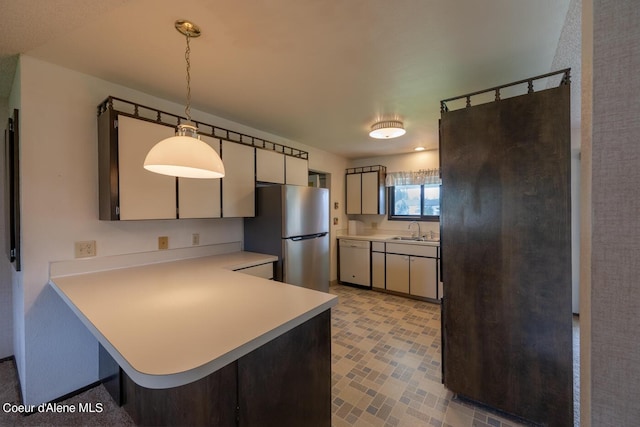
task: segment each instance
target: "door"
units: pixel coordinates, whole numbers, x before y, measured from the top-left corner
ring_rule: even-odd
[[[371,282],[373,288],[381,289],[385,289],[385,254],[380,252],[374,252],[371,254],[372,262],[372,275]]]
[[[410,294],[433,299],[437,299],[437,275],[436,270],[437,264],[437,260],[433,258],[415,257],[411,256],[409,264],[410,286]]]
[[[388,290],[405,293],[409,293],[409,255],[390,254],[386,254],[386,289]]]
[[[328,292],[329,288],[329,235],[324,233],[320,235],[305,237],[283,239],[284,246],[282,264],[283,262],[283,282],[290,284],[299,286],[324,292]]]
[[[178,206],[179,218],[219,218],[221,215],[221,179],[206,179],[178,178]],[[208,144],[220,155],[220,140],[205,136],[201,136],[201,139]]]
[[[285,155],[276,151],[264,149],[256,149],[256,181],[283,184],[285,183]]]
[[[328,189],[323,189],[312,187],[305,187],[299,186],[287,185],[282,187],[284,208],[283,238],[302,236],[320,233],[324,233],[329,231],[329,215],[328,210],[329,206]]]
[[[128,117],[120,115],[118,119],[118,148],[120,220],[166,219],[176,219],[176,178],[147,171],[143,167],[146,156],[153,146],[162,140],[174,136],[175,132],[171,127]]]
[[[441,125],[440,160],[442,175],[442,266],[446,291],[443,334],[446,343],[443,359],[445,367],[445,386],[453,392],[542,425],[573,425],[571,271],[570,158],[571,136],[569,85],[442,113]]]
[[[361,204],[362,214],[379,214],[379,190],[380,186],[379,177],[379,172],[368,172],[362,173]]]
[[[222,178],[222,217],[251,217],[255,216],[255,151],[253,147],[248,146],[232,142],[222,141],[221,147],[222,159],[225,166],[225,177]]]
[[[285,156],[285,176],[286,184],[308,187],[308,160],[294,157],[290,156]]]
[[[358,173],[354,174],[346,174],[346,214],[362,214],[361,197],[361,178],[362,174]]]

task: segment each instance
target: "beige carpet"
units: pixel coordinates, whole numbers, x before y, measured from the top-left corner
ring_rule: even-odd
[[[106,390],[103,386],[98,386],[59,403],[59,408],[74,408],[76,413],[37,412],[27,416],[17,413],[5,412],[4,407],[5,403],[19,404],[19,392],[14,362],[11,360],[0,363],[0,426],[114,426],[131,426],[135,425],[126,412],[115,404]],[[88,412],[90,409],[97,412]],[[46,408],[50,410],[55,408]]]

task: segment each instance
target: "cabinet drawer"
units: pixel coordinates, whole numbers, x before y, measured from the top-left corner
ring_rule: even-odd
[[[384,242],[372,242],[372,246],[371,247],[372,251],[379,252],[384,252],[385,250],[385,246]]]
[[[241,269],[233,270],[242,273],[267,279],[273,279],[273,263],[269,262],[269,263],[262,264],[254,266]]]
[[[386,243],[386,252],[391,253],[411,255],[437,258],[437,247],[433,246],[411,244],[391,243]]]

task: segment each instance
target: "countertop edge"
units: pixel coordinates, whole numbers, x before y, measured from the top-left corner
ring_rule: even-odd
[[[49,284],[94,336],[132,380],[141,386],[152,389],[162,389],[180,386],[196,381],[209,375],[265,344],[300,325],[337,304],[338,296],[326,294],[329,298],[309,310],[262,334],[232,350],[202,365],[180,372],[162,375],[146,374],[135,369],[96,327],[91,321],[55,283],[55,277],[51,277],[48,282]],[[256,260],[237,263],[228,263],[218,267],[227,270],[235,270],[277,261],[277,257],[265,254],[249,253],[257,256]],[[235,274],[244,274],[239,271]]]
[[[248,354],[254,350],[288,332],[298,326],[336,305],[338,297],[334,296],[332,299],[294,319],[264,334],[226,354],[206,364],[184,372],[166,375],[154,375],[141,373],[128,365],[129,370],[123,368],[127,374],[133,381],[142,386],[152,389],[162,389],[185,385],[203,378],[213,373]]]
[[[341,235],[336,236],[337,239],[369,241],[374,242],[378,242],[393,243],[414,245],[431,246],[440,246],[440,241],[420,241],[404,240],[394,239],[399,235],[385,235],[381,234],[375,235]]]

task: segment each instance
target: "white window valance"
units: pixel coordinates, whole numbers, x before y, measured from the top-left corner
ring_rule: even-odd
[[[390,172],[386,174],[385,186],[390,187],[400,185],[413,185],[436,184],[441,184],[440,173],[440,168],[435,168],[433,169],[424,169],[416,171],[410,171]]]

